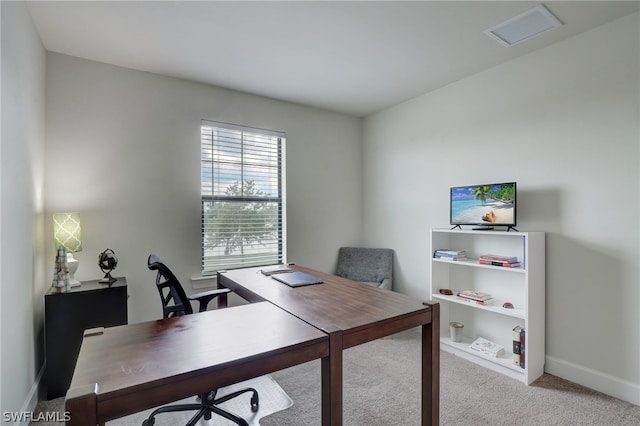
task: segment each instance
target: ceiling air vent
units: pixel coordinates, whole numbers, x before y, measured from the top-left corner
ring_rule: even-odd
[[[563,24],[542,4],[535,8],[484,31],[490,37],[507,47],[514,45],[532,38],[547,31],[560,27]]]

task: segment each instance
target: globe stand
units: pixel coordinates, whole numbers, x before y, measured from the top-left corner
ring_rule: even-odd
[[[108,271],[105,275],[105,277],[104,278],[99,280],[98,283],[104,284],[108,284],[110,286],[115,282],[117,281],[117,278],[113,278],[111,275],[111,271]]]
[[[113,250],[109,249],[105,249],[98,257],[98,264],[101,270],[105,274],[104,278],[98,281],[99,283],[104,284],[108,284],[110,288],[112,284],[117,281],[117,278],[113,278],[110,273],[116,268],[118,261]]]

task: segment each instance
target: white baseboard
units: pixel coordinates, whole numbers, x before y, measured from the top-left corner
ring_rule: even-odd
[[[33,413],[37,405],[40,385],[46,368],[46,361],[42,366],[24,401],[20,411],[20,413]],[[30,421],[15,421],[11,424],[14,426],[28,426]]]
[[[591,369],[573,364],[563,360],[550,356],[546,356],[545,361],[545,372],[564,379],[636,405],[640,405],[640,384],[631,382]]]

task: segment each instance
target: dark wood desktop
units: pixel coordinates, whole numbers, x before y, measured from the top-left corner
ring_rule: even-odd
[[[424,302],[402,294],[385,290],[299,266],[291,266],[295,270],[305,272],[320,278],[325,282],[321,284],[292,288],[260,273],[260,268],[237,269],[219,274],[219,285],[231,289],[240,296],[251,302],[268,301],[328,334],[330,355],[322,359],[322,409],[323,425],[342,426],[343,404],[342,388],[343,384],[342,351],[354,346],[418,326],[422,326],[422,411],[422,425],[438,425],[439,419],[440,312],[438,303]],[[226,298],[221,298],[220,305],[226,306]]]
[[[82,426],[103,424],[107,421],[286,368],[312,360],[329,356],[328,335],[267,302],[252,304],[173,318],[104,329],[102,334],[86,335],[83,341],[70,388],[66,397],[65,406],[71,419],[66,424]]]

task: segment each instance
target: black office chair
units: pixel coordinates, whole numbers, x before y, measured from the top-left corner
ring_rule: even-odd
[[[193,310],[190,301],[195,300],[199,302],[199,312],[206,311],[208,303],[219,295],[229,293],[230,289],[217,289],[200,293],[187,297],[186,293],[178,280],[168,267],[164,264],[156,254],[150,254],[148,261],[148,269],[157,271],[156,284],[162,302],[164,318],[192,314]],[[216,399],[217,390],[212,390],[199,396],[200,403],[182,404],[161,407],[152,412],[148,418],[142,422],[142,426],[151,426],[155,424],[155,416],[161,413],[196,410],[196,413],[185,426],[194,426],[202,418],[210,420],[213,412],[241,426],[249,426],[245,420],[216,406],[247,392],[253,392],[250,402],[252,411],[258,411],[259,399],[257,391],[252,388],[246,388]]]

